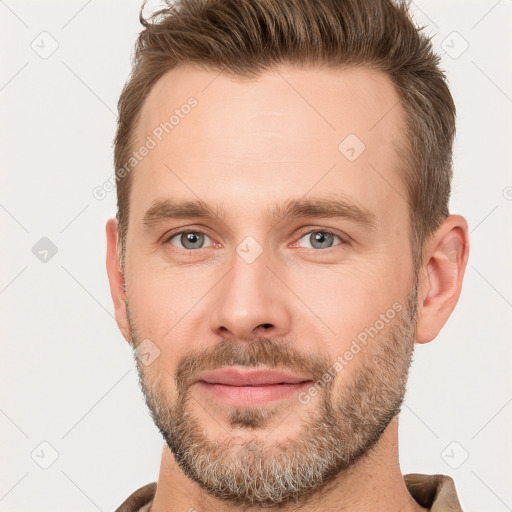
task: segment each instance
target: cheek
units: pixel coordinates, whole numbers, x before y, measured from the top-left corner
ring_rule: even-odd
[[[144,282],[127,290],[130,309],[135,318],[137,330],[140,335],[150,339],[159,340],[172,326],[175,322],[170,312],[175,309],[170,298],[164,295],[157,289],[155,290],[150,283]]]
[[[201,270],[193,267],[175,269],[159,266],[150,266],[147,261],[140,272],[134,271],[127,286],[127,292],[131,310],[137,322],[137,327],[140,334],[150,338],[175,345],[181,340],[184,344],[191,333],[191,326],[201,309],[202,304],[218,279],[218,272],[210,267]],[[195,324],[195,332],[199,331],[199,326]]]
[[[141,369],[144,385],[144,393],[146,396],[151,395],[151,400],[156,404],[161,406],[165,409],[175,403],[178,395],[178,391],[175,383],[173,361],[170,361],[165,352],[160,352],[160,356],[147,366],[141,364]]]
[[[383,259],[374,258],[372,262],[355,262],[349,265],[332,266],[324,268],[317,266],[303,265],[290,276],[294,291],[304,304],[302,308],[312,312],[338,336],[347,341],[359,333],[364,328],[374,324],[397,300],[401,300],[405,292],[403,279],[386,270],[386,266]]]

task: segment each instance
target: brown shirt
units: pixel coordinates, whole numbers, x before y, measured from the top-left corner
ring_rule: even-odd
[[[463,512],[458,499],[453,479],[448,476],[439,474],[433,475],[429,475],[414,473],[404,475],[404,480],[408,490],[417,503],[424,507],[429,508],[430,512]],[[157,482],[152,482],[140,488],[133,493],[117,508],[115,512],[149,512],[157,487]]]

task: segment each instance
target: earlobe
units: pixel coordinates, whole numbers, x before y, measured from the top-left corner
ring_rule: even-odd
[[[118,250],[118,224],[116,219],[112,218],[107,221],[106,227],[107,247],[106,265],[110,288],[113,301],[116,321],[123,336],[128,342],[131,342],[130,334],[127,321],[125,288],[124,277],[121,271]]]
[[[468,228],[466,220],[461,215],[449,215],[425,244],[424,257],[424,264],[419,275],[418,311],[416,335],[416,342],[425,343],[434,339],[448,320],[460,296],[464,274],[469,254],[469,245]]]

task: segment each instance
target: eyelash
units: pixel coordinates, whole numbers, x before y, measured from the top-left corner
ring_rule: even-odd
[[[304,236],[309,234],[315,233],[332,234],[340,240],[340,243],[328,248],[324,249],[306,248],[315,252],[323,252],[344,245],[348,243],[347,237],[336,233],[336,232],[326,229],[320,229],[316,228],[302,233],[294,244],[298,243]],[[172,239],[179,235],[192,233],[197,234],[202,234],[206,236],[211,239],[208,234],[200,230],[191,229],[189,230],[183,230],[172,233],[165,237],[162,243],[166,244],[170,243]],[[205,248],[205,247],[198,249],[189,249],[178,247],[176,248],[181,249],[187,251],[198,251]]]

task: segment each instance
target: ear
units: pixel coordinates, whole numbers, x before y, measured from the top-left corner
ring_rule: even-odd
[[[114,304],[115,318],[118,326],[124,338],[131,344],[131,340],[125,302],[124,277],[121,271],[118,250],[118,223],[116,219],[112,218],[107,221],[106,227],[107,245],[107,250],[106,265],[112,298]]]
[[[461,215],[449,215],[440,225],[427,241],[424,246],[423,255],[423,264],[419,274],[418,303],[418,311],[416,335],[416,342],[425,343],[434,339],[438,334],[447,321],[459,298],[464,274],[469,254],[469,243],[468,226],[466,221]]]

